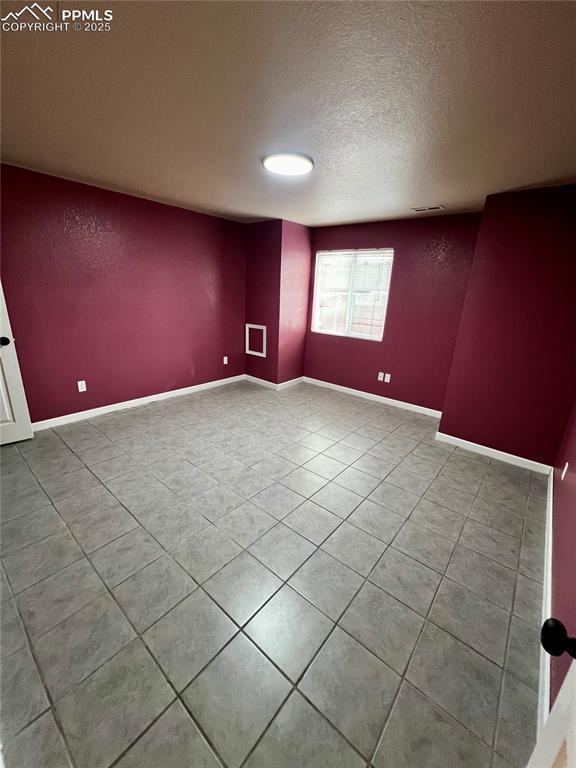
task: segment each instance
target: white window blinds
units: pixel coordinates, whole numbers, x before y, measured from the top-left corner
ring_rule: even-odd
[[[393,248],[373,250],[323,251],[317,252],[314,287],[312,325],[313,332],[354,337],[381,341],[383,335],[393,262]]]

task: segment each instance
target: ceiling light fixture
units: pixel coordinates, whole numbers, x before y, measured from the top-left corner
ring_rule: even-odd
[[[276,174],[286,176],[300,176],[308,174],[313,170],[314,166],[312,159],[304,155],[287,153],[275,154],[266,156],[262,161],[265,169]]]

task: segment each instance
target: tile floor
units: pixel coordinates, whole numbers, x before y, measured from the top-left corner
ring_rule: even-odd
[[[244,382],[39,433],[32,441],[2,448],[2,704],[1,725],[5,768],[200,768],[357,768],[523,767],[535,737],[546,479],[436,442],[435,419],[303,384],[279,393]]]

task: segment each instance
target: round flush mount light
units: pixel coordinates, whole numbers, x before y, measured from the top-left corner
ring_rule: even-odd
[[[262,161],[265,169],[275,174],[285,176],[300,176],[309,174],[314,169],[314,164],[311,158],[301,154],[285,153],[280,154],[267,155]]]

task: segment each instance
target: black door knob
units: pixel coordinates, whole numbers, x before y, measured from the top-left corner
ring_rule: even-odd
[[[6,346],[10,344],[10,339],[7,337],[3,336],[1,337],[0,338],[0,346]]]
[[[575,659],[576,657],[576,638],[570,638],[564,625],[559,620],[552,618],[548,618],[544,623],[541,630],[541,643],[545,651],[551,655],[555,656],[559,656],[566,652]]]

